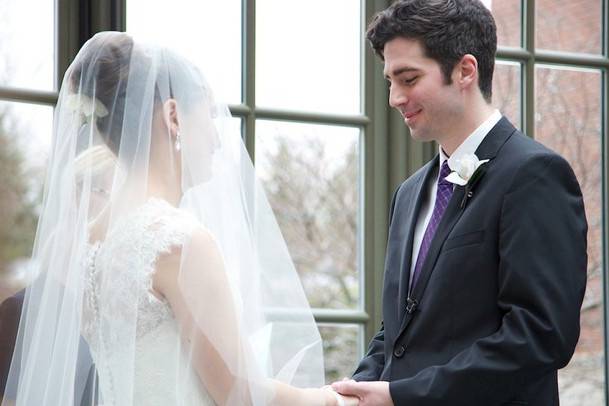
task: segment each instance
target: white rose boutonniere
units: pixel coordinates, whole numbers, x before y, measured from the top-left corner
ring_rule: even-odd
[[[468,198],[472,197],[473,193],[473,189],[485,172],[483,165],[490,161],[489,159],[479,160],[475,154],[466,154],[456,160],[456,167],[446,178],[446,180],[460,186],[465,186],[465,193],[460,207],[463,208],[466,203]]]

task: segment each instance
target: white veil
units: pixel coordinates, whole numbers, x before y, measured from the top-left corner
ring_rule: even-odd
[[[323,386],[323,365],[321,339],[287,248],[240,136],[239,128],[226,107],[217,103],[199,70],[177,54],[161,47],[140,42],[123,33],[99,33],[85,44],[64,77],[55,114],[53,146],[47,174],[44,199],[33,252],[36,280],[27,290],[15,352],[2,405],[55,405],[134,404],[136,328],[141,309],[138,297],[111,282],[120,275],[102,274],[96,280],[97,302],[93,304],[101,315],[95,331],[95,344],[83,338],[89,280],[85,277],[100,243],[152,197],[159,195],[188,217],[192,231],[177,250],[179,258],[173,270],[183,314],[188,314],[188,320],[180,324],[179,361],[167,384],[177,387],[175,404],[187,404],[188,390],[181,391],[185,373],[199,364],[198,375],[211,394],[222,393],[216,403],[267,405],[276,393],[274,383],[281,382],[303,387]],[[159,238],[152,228],[146,238]],[[129,245],[123,250],[128,258]]]

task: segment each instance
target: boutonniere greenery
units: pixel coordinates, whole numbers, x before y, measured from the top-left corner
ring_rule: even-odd
[[[460,206],[462,209],[465,207],[467,200],[473,196],[473,190],[484,174],[486,170],[484,164],[488,163],[490,159],[479,160],[475,154],[466,154],[455,161],[455,168],[450,168],[454,170],[446,177],[446,180],[454,184],[465,187],[465,193],[461,202]]]

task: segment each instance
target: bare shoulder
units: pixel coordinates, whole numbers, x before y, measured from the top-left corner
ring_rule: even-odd
[[[166,252],[159,255],[155,264],[155,271],[153,275],[153,289],[162,296],[167,297],[171,291],[178,289],[178,282],[180,275],[195,269],[199,272],[209,275],[213,270],[218,269],[221,263],[220,251],[213,235],[206,228],[197,227],[189,236],[183,244],[177,244],[173,246]]]
[[[195,250],[202,250],[206,252],[218,250],[216,239],[210,231],[202,227],[197,227],[192,233],[188,242],[187,246]]]

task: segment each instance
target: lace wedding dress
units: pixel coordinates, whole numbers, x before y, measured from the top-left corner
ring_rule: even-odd
[[[129,404],[150,406],[185,405],[213,405],[214,403],[193,368],[184,368],[188,364],[181,349],[178,327],[168,302],[155,295],[152,290],[152,278],[155,262],[160,255],[169,251],[172,246],[180,246],[198,224],[195,218],[159,199],[152,198],[109,231],[105,241],[91,244],[87,255],[83,315],[83,335],[88,343],[97,370],[101,402],[104,406]],[[132,401],[124,400],[120,385],[124,382],[131,382],[132,378],[133,382]],[[131,344],[122,337],[131,337],[135,327],[135,343]],[[127,354],[135,354],[135,360],[129,360]]]

